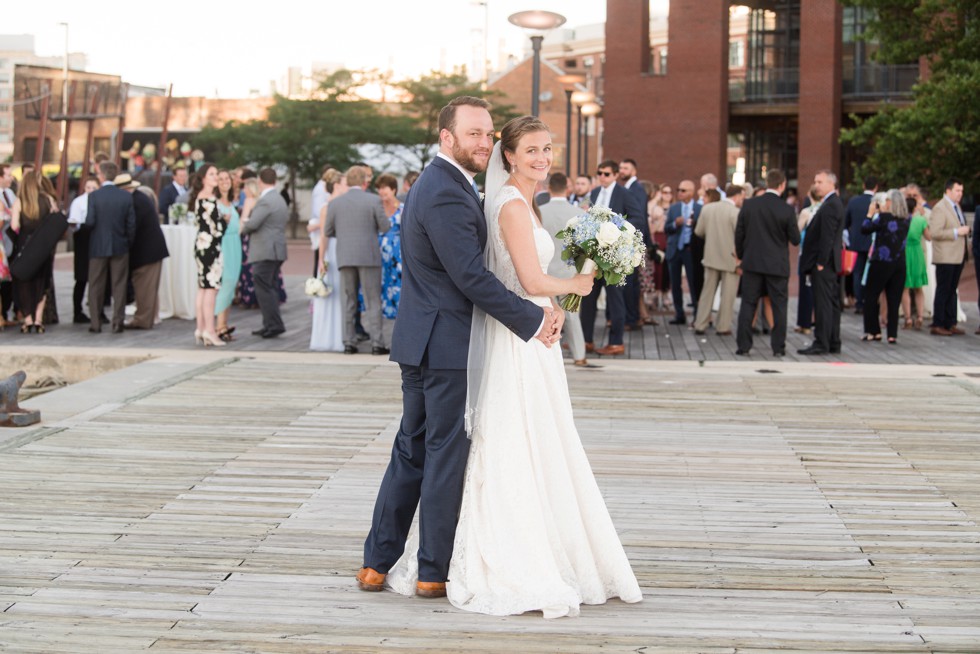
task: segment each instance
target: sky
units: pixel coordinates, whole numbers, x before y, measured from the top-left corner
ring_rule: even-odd
[[[574,3],[557,0],[383,0],[303,2],[286,0],[270,3],[197,1],[169,4],[131,3],[116,6],[110,11],[63,0],[46,0],[41,11],[35,2],[6,3],[0,23],[0,34],[34,34],[36,55],[62,56],[65,48],[65,28],[58,23],[68,22],[68,50],[88,54],[88,71],[120,75],[131,84],[162,87],[173,82],[175,96],[244,97],[253,89],[268,93],[270,81],[281,81],[290,66],[299,66],[307,73],[312,61],[340,64],[352,69],[371,68],[394,71],[396,79],[416,76],[444,66],[465,65],[470,68],[483,48],[483,28],[486,16],[490,60],[496,64],[501,43],[505,51],[520,56],[529,40],[522,30],[506,22],[509,14],[529,9],[551,10],[566,16],[569,27],[605,22],[605,1],[584,0]],[[182,16],[173,9],[177,7],[193,8]],[[259,6],[272,8],[264,14]]]

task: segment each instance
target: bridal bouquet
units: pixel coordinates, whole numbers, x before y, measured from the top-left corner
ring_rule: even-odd
[[[613,286],[624,285],[626,276],[645,263],[645,247],[642,236],[623,216],[603,207],[592,206],[585,214],[572,218],[556,236],[566,244],[560,257],[569,265],[574,265],[579,273],[587,274],[594,273],[608,285]],[[571,293],[562,300],[561,305],[566,310],[575,312],[580,308],[582,297]]]

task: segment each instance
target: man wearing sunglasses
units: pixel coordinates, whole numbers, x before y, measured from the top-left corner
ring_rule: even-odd
[[[694,261],[691,244],[695,227],[702,207],[695,200],[695,189],[693,180],[684,180],[678,185],[676,201],[669,207],[665,227],[665,231],[668,237],[666,257],[668,266],[675,312],[675,318],[668,322],[673,325],[686,325],[682,281],[682,271],[686,274],[692,302],[696,306],[701,291],[695,283],[694,268]]]
[[[580,311],[584,338],[586,343],[586,350],[605,356],[621,355],[625,353],[623,341],[626,313],[624,288],[614,286],[606,286],[602,280],[597,280],[591,294],[583,298]],[[617,183],[618,164],[612,160],[606,160],[599,165],[597,171],[598,187],[592,190],[590,200],[593,206],[607,207],[617,213],[625,215],[639,215],[640,211],[628,190]],[[606,302],[608,317],[611,323],[608,336],[608,346],[595,349],[593,340],[599,292],[604,286],[606,290]]]

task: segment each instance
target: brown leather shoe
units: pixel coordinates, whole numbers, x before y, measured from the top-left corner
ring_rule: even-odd
[[[595,350],[596,353],[603,356],[610,356],[621,355],[625,353],[625,349],[624,345],[607,345],[606,347],[600,348]]]
[[[585,344],[585,348],[587,353],[593,353],[595,350],[594,343],[592,342],[586,342]]]
[[[362,590],[372,592],[378,592],[384,589],[385,574],[380,573],[373,569],[368,567],[362,567],[356,576],[359,588]]]
[[[421,597],[428,598],[440,598],[446,596],[446,586],[445,582],[428,582],[418,581],[417,584],[416,594]]]
[[[952,335],[964,335],[965,331],[955,326],[951,327],[949,331],[950,331]]]
[[[943,336],[949,336],[953,335],[953,332],[943,327],[935,326],[930,329],[930,334],[934,335]]]

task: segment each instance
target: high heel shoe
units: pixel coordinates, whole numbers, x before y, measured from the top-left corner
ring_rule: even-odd
[[[23,334],[28,334],[31,332],[33,325],[28,323],[24,323],[21,325],[20,332]]]
[[[36,322],[33,326],[34,332],[37,334],[43,334],[45,333],[45,329],[43,324],[38,324]]]
[[[194,333],[195,344],[204,344],[202,338],[202,332],[199,330],[195,330]]]
[[[218,330],[217,335],[222,341],[229,342],[235,340],[232,335],[236,328],[233,326],[231,327],[226,327]]]
[[[222,347],[228,345],[215,335],[208,332],[202,332],[201,337],[205,346],[217,346]]]

